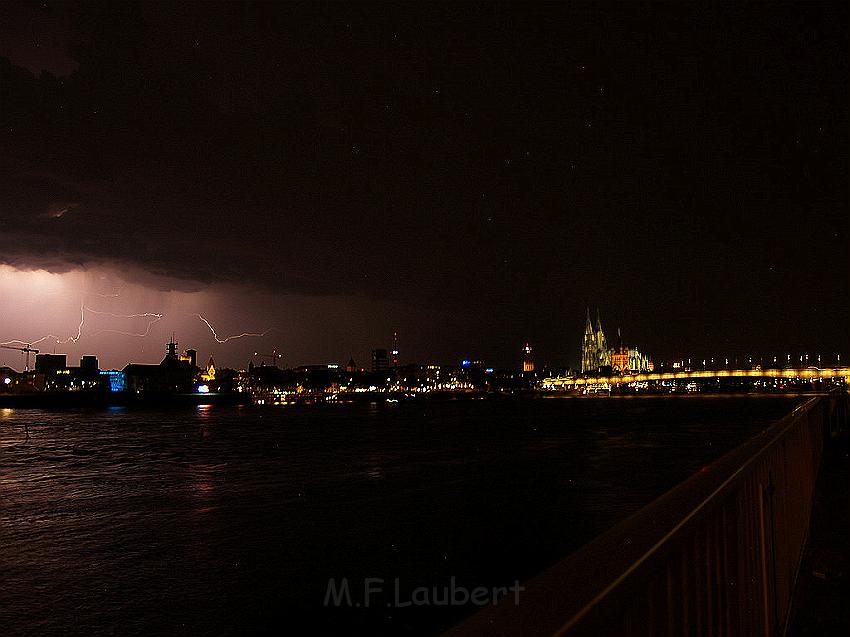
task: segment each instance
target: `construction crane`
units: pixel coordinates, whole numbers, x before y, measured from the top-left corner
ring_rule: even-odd
[[[24,347],[20,347],[9,345],[0,345],[1,348],[16,350],[20,351],[25,354],[26,358],[25,371],[29,371],[30,352],[31,353],[39,354],[39,350],[31,347],[31,343],[26,343]]]
[[[271,360],[271,365],[276,367],[278,360],[282,358],[282,353],[278,353],[277,349],[273,349],[271,354],[261,354],[258,352],[254,352],[254,356],[260,357],[261,363],[263,365],[263,359],[267,358]]]

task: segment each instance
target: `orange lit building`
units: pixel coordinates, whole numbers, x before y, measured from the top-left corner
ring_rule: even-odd
[[[524,354],[523,367],[523,372],[532,372],[535,370],[535,366],[531,356],[532,349],[527,341],[522,350]]]
[[[611,355],[611,362],[612,372],[616,374],[619,373],[625,373],[630,370],[629,359],[629,348],[618,343],[617,347],[615,347]]]

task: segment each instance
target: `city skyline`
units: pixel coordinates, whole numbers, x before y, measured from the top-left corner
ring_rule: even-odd
[[[828,368],[840,366],[843,353],[834,348],[826,351],[807,351],[788,348],[769,352],[749,351],[744,355],[734,355],[726,351],[697,352],[680,350],[673,356],[657,359],[622,339],[621,328],[616,327],[617,339],[608,341],[603,333],[599,308],[594,325],[587,306],[584,333],[576,359],[556,359],[544,352],[541,359],[527,339],[517,345],[514,358],[502,363],[492,353],[463,351],[453,358],[443,359],[407,357],[410,353],[399,350],[398,331],[394,331],[389,341],[364,345],[362,354],[333,354],[324,358],[312,354],[298,360],[277,345],[271,330],[230,334],[216,329],[208,319],[199,313],[193,315],[201,324],[183,344],[182,349],[200,350],[201,359],[216,358],[231,369],[245,369],[250,364],[268,364],[288,368],[327,364],[346,369],[353,359],[358,370],[374,371],[376,351],[382,354],[385,368],[418,365],[462,366],[472,360],[492,368],[523,371],[569,369],[582,375],[599,373],[612,369],[616,374],[627,370],[644,372],[673,367],[700,369],[748,368],[753,366],[802,368],[812,366]],[[92,356],[108,363],[104,368],[119,369],[130,363],[155,363],[165,347],[178,346],[183,341],[174,330],[169,333],[165,314],[151,313],[120,314],[91,308],[82,301],[74,334],[64,337],[51,333],[32,339],[13,339],[0,341],[0,366],[15,367],[15,359],[19,359],[20,372],[26,368],[25,360],[38,354],[60,354],[70,358]],[[87,337],[90,330],[96,336],[108,332],[118,339],[144,339],[145,345],[139,348],[139,358],[123,360],[109,350],[93,350]],[[133,332],[112,327],[91,327],[92,319],[106,316],[107,325],[117,322],[144,324],[143,332]],[[234,359],[234,352],[223,347],[244,339],[247,344],[240,349],[246,354],[242,360]],[[159,337],[159,349],[150,345]],[[110,299],[121,295],[99,295]]]

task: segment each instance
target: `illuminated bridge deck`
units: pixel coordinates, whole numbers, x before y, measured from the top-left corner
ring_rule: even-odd
[[[626,385],[635,383],[682,380],[746,378],[751,379],[779,379],[812,381],[846,378],[850,375],[850,367],[820,368],[809,368],[795,369],[732,369],[665,372],[660,372],[592,377],[552,377],[544,379],[542,385],[543,389],[562,389],[585,386],[616,385]]]

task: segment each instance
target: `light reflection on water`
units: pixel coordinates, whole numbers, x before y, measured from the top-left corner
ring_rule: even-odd
[[[567,400],[379,405],[294,406],[284,409],[200,407],[173,411],[137,411],[130,409],[43,411],[0,408],[0,635],[13,636],[120,634],[277,634],[308,625],[310,634],[430,634],[458,619],[457,609],[337,610],[322,608],[328,577],[400,577],[414,585],[426,585],[455,574],[468,584],[492,586],[532,575],[633,511],[792,407],[789,399],[694,400]]]

